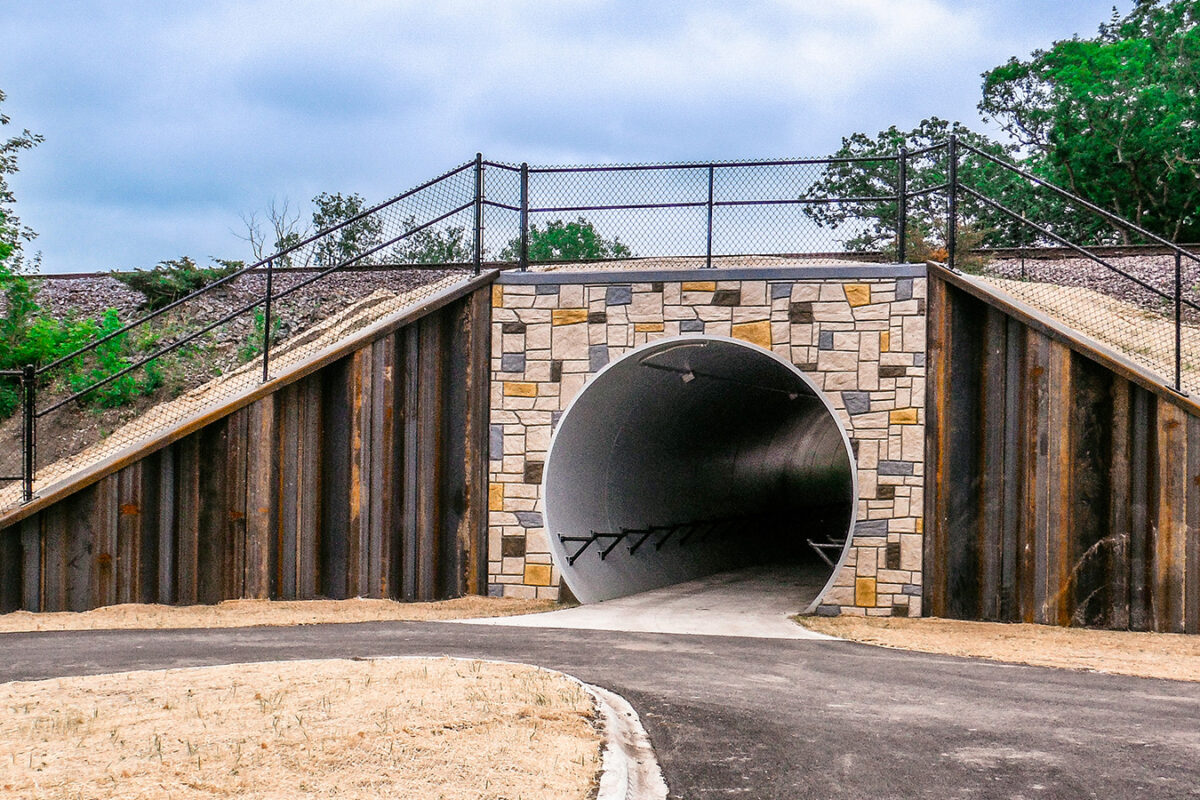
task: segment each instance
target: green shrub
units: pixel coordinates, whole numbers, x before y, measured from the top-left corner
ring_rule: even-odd
[[[237,354],[239,363],[245,363],[256,357],[263,352],[263,347],[266,336],[265,327],[266,329],[265,315],[262,309],[256,309],[254,313],[253,329],[248,336],[246,341],[239,349]],[[272,320],[270,339],[271,344],[277,340],[281,324],[281,318],[275,315]]]
[[[163,261],[150,270],[139,269],[132,273],[112,272],[113,277],[144,295],[146,299],[142,307],[151,310],[159,309],[243,268],[245,262],[214,259],[216,266],[200,267],[188,255],[177,259]]]

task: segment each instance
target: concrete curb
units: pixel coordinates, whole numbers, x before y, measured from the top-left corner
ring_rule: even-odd
[[[597,800],[666,800],[668,791],[652,746],[636,712],[624,698],[603,688],[581,683],[582,687],[593,695],[604,721],[604,742],[602,770]]]

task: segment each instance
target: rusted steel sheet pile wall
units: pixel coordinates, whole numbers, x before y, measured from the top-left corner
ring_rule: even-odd
[[[359,343],[356,349],[241,407],[219,414],[203,427],[120,468],[0,531],[0,610],[81,610],[124,602],[210,603],[233,598],[383,597],[433,599],[486,591],[486,455],[490,318],[490,288],[485,285],[420,318]]]
[[[1200,633],[1200,415],[1197,405],[1044,320],[985,292],[977,282],[930,267],[927,471],[929,475],[924,587],[928,613],[946,617]]]

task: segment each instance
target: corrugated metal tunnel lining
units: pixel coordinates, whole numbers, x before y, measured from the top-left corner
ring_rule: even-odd
[[[607,366],[580,392],[559,422],[548,457],[545,478],[545,514],[553,557],[573,594],[584,603],[622,596],[752,564],[817,559],[810,543],[843,543],[853,523],[857,493],[855,467],[848,438],[824,397],[794,366],[764,350],[736,340],[713,337],[683,337],[654,342]],[[843,556],[842,548],[825,549],[836,564]]]

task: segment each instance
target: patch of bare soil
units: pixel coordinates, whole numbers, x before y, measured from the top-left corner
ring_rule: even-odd
[[[139,798],[145,800],[176,798],[497,798],[587,798],[593,793],[602,759],[592,696],[566,677],[528,666],[445,659],[380,659],[282,662],[140,672],[0,684],[0,796],[28,798]]]
[[[976,622],[934,618],[882,618],[842,616],[834,618],[800,616],[797,621],[810,630],[872,645],[930,653],[979,658],[1014,663],[1175,680],[1200,681],[1200,636],[1071,628],[1043,625]]]
[[[84,612],[57,612],[37,613],[21,611],[0,615],[0,633],[71,630],[217,628],[261,626],[284,626],[382,621],[425,621],[504,616],[550,611],[558,606],[554,601],[468,596],[445,601],[404,603],[385,599],[311,600],[295,601],[239,600],[226,601],[216,605],[174,606],[151,604],[127,604],[110,606]]]

